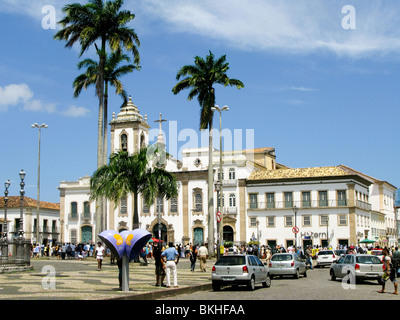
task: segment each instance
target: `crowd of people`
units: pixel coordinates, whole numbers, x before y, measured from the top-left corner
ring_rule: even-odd
[[[397,278],[400,274],[400,253],[397,247],[385,248],[369,245],[358,245],[342,246],[340,245],[335,248],[318,246],[308,246],[304,249],[300,246],[298,247],[290,246],[286,248],[282,245],[278,245],[274,247],[267,245],[258,246],[253,244],[247,244],[239,245],[233,244],[228,247],[220,247],[220,255],[231,254],[247,254],[256,255],[261,259],[268,263],[274,253],[296,253],[301,257],[305,259],[310,269],[314,269],[312,260],[316,255],[319,250],[342,250],[347,254],[372,254],[375,250],[382,251],[385,273],[382,283],[382,288],[379,292],[385,292],[385,282],[390,279],[394,285],[395,289],[394,294],[397,294]],[[155,242],[149,242],[142,250],[136,260],[136,262],[140,262],[140,258],[147,265],[149,259],[154,259],[155,263],[156,286],[161,286],[170,287],[172,278],[174,287],[178,287],[177,266],[180,258],[186,258],[190,259],[190,271],[195,272],[196,262],[199,261],[200,267],[200,272],[207,272],[207,261],[209,254],[208,245],[203,243],[195,245],[188,243],[185,245],[169,243],[168,244]],[[31,247],[31,258],[49,257],[52,256],[58,259],[76,259],[80,260],[90,257],[97,259],[98,263],[98,270],[101,271],[104,257],[111,257],[111,263],[117,262],[119,268],[121,268],[121,260],[117,260],[112,254],[108,247],[106,249],[100,241],[97,245],[93,244],[77,244],[65,243],[52,246],[48,244],[44,245],[34,244]],[[218,249],[214,244],[214,254],[216,254]],[[119,275],[120,285],[121,287],[121,275]]]
[[[35,243],[31,245],[31,257],[33,258],[48,257],[52,256],[58,259],[82,259],[88,257],[92,257],[94,254],[95,248],[94,244],[84,244],[80,243],[76,245],[72,243],[54,244],[56,245],[44,244],[37,244]]]

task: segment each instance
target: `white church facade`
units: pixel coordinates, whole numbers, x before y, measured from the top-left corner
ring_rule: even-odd
[[[292,169],[276,163],[275,148],[261,148],[222,153],[222,177],[219,172],[220,152],[214,149],[213,160],[215,182],[221,177],[223,198],[222,205],[223,240],[244,243],[256,238],[262,244],[289,246],[295,243],[299,245],[324,245],[328,242],[332,245],[355,243],[361,239],[377,235],[376,241],[392,243],[398,238],[393,234],[388,235],[388,224],[393,232],[396,220],[393,208],[383,207],[384,203],[394,201],[395,187],[388,183],[379,181],[345,166],[301,169]],[[161,236],[164,241],[179,244],[207,242],[208,233],[208,194],[208,148],[183,148],[180,160],[168,156],[165,169],[175,174],[179,189],[178,196],[169,200],[158,199],[148,208],[139,194],[139,226],[158,237],[159,212],[161,220]],[[86,176],[72,182],[60,181],[60,206],[61,242],[86,243],[96,241],[96,202],[90,202],[90,177]],[[149,146],[149,124],[130,99],[128,103],[111,121],[111,153],[122,149],[134,154],[143,146]],[[128,195],[117,204],[107,200],[104,228],[119,231],[133,228],[133,195]],[[217,208],[217,193],[214,191],[214,207]],[[294,233],[293,227],[298,227],[298,232]]]

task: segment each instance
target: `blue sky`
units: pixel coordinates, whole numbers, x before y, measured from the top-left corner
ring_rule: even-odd
[[[362,0],[333,1],[313,0],[286,1],[236,0],[163,0],[125,0],[124,7],[137,15],[132,24],[140,40],[141,70],[122,78],[125,87],[142,114],[147,114],[150,123],[156,128],[155,121],[161,111],[165,119],[176,122],[178,133],[187,128],[198,132],[199,108],[197,101],[187,102],[187,91],[175,96],[171,91],[180,66],[193,63],[195,55],[205,57],[210,49],[218,57],[225,54],[230,65],[229,76],[241,80],[245,85],[244,89],[216,87],[217,105],[229,105],[230,111],[223,114],[223,128],[241,130],[245,149],[246,129],[254,130],[254,147],[275,147],[278,162],[291,167],[329,166],[342,164],[400,187],[398,135],[400,61],[400,3],[396,1]],[[56,21],[62,18],[61,7],[70,2],[59,0],[1,0],[0,5],[0,132],[2,139],[2,150],[0,158],[0,195],[4,192],[3,181],[11,179],[10,195],[19,195],[19,170],[26,170],[26,195],[36,199],[38,130],[30,128],[32,123],[46,123],[48,128],[42,130],[41,159],[41,201],[59,202],[59,181],[74,181],[95,171],[96,163],[98,102],[92,87],[77,99],[73,98],[72,82],[79,73],[76,66],[81,59],[94,56],[91,50],[79,59],[79,48],[66,49],[63,42],[52,40],[56,30],[43,28],[42,23],[48,12],[42,10],[46,5],[54,6]],[[109,115],[119,111],[120,98],[110,95]],[[178,151],[186,141],[177,141]],[[168,123],[164,127],[168,139]],[[351,10],[343,10],[350,4]]]

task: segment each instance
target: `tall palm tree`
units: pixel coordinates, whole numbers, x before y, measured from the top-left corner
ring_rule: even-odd
[[[175,176],[171,173],[161,168],[153,168],[149,166],[147,154],[147,148],[143,148],[138,152],[131,155],[125,151],[119,151],[111,155],[109,164],[101,167],[96,170],[91,178],[90,186],[92,193],[92,199],[97,199],[103,196],[117,203],[129,193],[133,193],[134,201],[133,229],[137,228],[139,223],[138,214],[138,194],[142,194],[145,201],[146,205],[150,206],[154,201],[156,196],[166,197],[168,199],[177,195],[177,184]]]
[[[123,98],[123,102],[121,107],[125,105],[128,99],[127,94],[120,79],[120,77],[129,73],[138,68],[134,65],[130,64],[119,66],[121,62],[125,61],[129,63],[130,59],[128,55],[124,54],[119,50],[106,55],[104,75],[104,109],[103,132],[104,139],[103,144],[103,155],[104,163],[106,163],[107,155],[107,143],[108,139],[107,135],[108,129],[108,89],[109,85],[115,87],[115,93]],[[73,82],[74,90],[74,97],[77,98],[83,89],[87,89],[88,87],[97,83],[99,75],[99,66],[98,62],[89,58],[78,63],[78,68],[79,70],[86,67],[86,72],[78,76]]]
[[[54,35],[54,39],[67,41],[65,47],[70,48],[78,42],[81,48],[80,56],[94,45],[99,56],[99,74],[96,85],[96,92],[99,99],[98,130],[97,167],[98,168],[105,164],[103,157],[103,145],[104,133],[103,129],[104,113],[104,72],[106,56],[106,45],[108,44],[112,51],[118,50],[122,47],[133,54],[135,65],[139,66],[140,62],[140,57],[137,48],[140,44],[138,37],[134,30],[127,27],[127,24],[134,19],[135,15],[127,10],[121,10],[123,0],[106,1],[100,0],[89,0],[87,4],[82,5],[78,3],[67,4],[62,10],[65,15],[58,23],[63,27]],[[103,208],[104,204],[101,200],[99,204],[96,208],[96,233],[99,234],[103,228]],[[96,43],[96,42],[100,42],[100,50]]]
[[[175,95],[185,89],[190,89],[188,100],[192,100],[196,95],[201,109],[200,116],[200,130],[209,128],[209,154],[208,177],[208,241],[209,245],[208,247],[210,255],[214,253],[214,215],[213,194],[214,190],[213,175],[213,163],[212,159],[213,153],[212,133],[213,123],[213,112],[211,108],[215,105],[216,100],[215,95],[215,84],[219,84],[225,86],[234,86],[239,89],[245,86],[240,80],[229,78],[226,73],[229,69],[229,64],[226,60],[226,54],[215,60],[213,53],[210,50],[205,59],[198,56],[194,57],[194,65],[184,65],[178,72],[176,78],[179,82],[173,87],[172,91]]]

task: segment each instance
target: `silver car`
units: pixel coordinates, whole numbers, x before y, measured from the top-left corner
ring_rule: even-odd
[[[212,287],[214,291],[220,290],[221,286],[228,285],[246,285],[250,290],[254,290],[256,284],[260,283],[265,287],[270,287],[271,283],[270,273],[267,266],[263,264],[259,258],[253,255],[247,255],[236,254],[232,255],[227,255],[220,257],[213,267],[212,270]]]
[[[305,277],[307,277],[307,270],[305,260],[301,259],[297,254],[293,253],[277,253],[272,256],[269,264],[269,268],[271,275],[271,279],[275,276],[281,276],[288,275],[292,276],[297,279],[298,279],[301,273]]]
[[[368,279],[376,280],[380,283],[383,272],[383,264],[381,260],[376,256],[367,254],[346,254],[341,257],[337,262],[332,263],[330,268],[330,272],[331,280],[334,281],[338,278],[343,278],[347,277],[349,282],[351,277],[355,277],[354,280],[363,279]]]
[[[334,251],[332,250],[322,250],[317,253],[316,264],[317,269],[319,267],[329,266],[333,263],[332,262],[336,261],[336,257]]]

